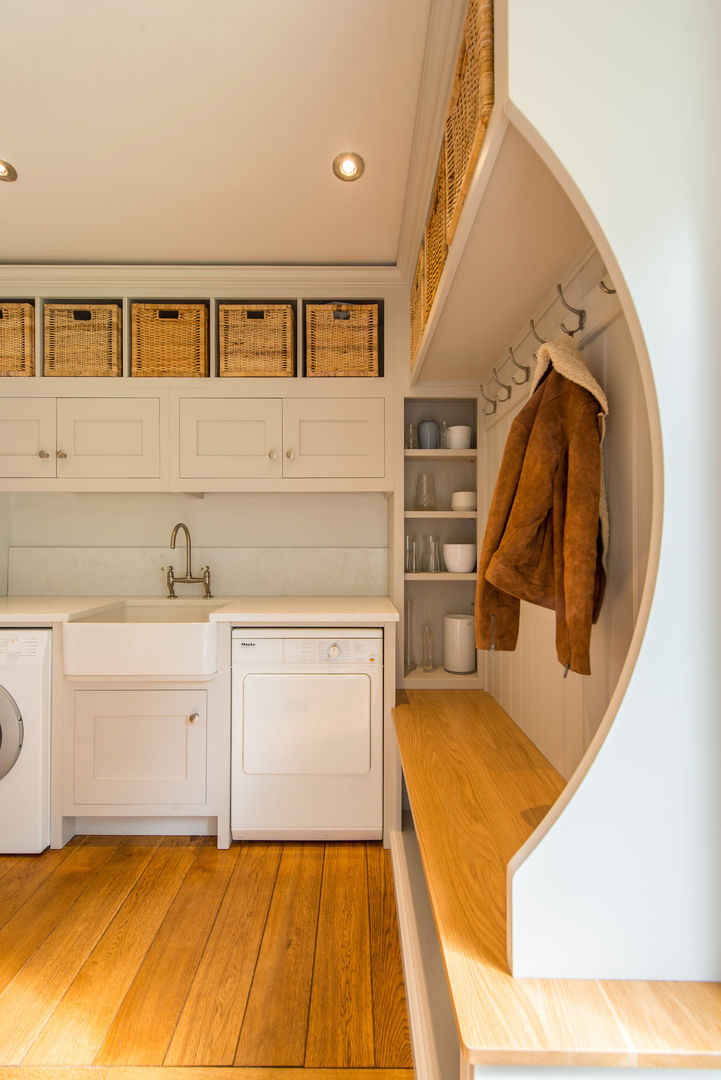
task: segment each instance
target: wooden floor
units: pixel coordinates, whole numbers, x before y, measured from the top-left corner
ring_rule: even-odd
[[[204,1075],[252,1080],[268,1077],[332,1077],[406,1080],[413,1075],[389,856],[380,844],[233,844],[228,851],[218,851],[212,838],[88,837],[39,856],[0,856],[0,1077],[159,1077],[166,1079]]]

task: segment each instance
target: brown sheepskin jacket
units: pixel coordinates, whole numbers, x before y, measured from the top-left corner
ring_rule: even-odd
[[[606,496],[602,478],[601,444],[608,407],[604,393],[590,374],[571,339],[560,339],[541,346],[530,399],[512,423],[494,491],[479,561],[476,603],[476,642],[479,649],[513,650],[517,643],[521,599],[556,611],[556,650],[561,665],[581,674],[590,674],[590,634],[599,612],[605,585],[605,551],[607,540]]]

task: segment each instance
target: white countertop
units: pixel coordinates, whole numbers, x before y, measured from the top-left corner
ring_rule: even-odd
[[[399,613],[388,597],[350,596],[243,596],[214,598],[207,603],[213,608],[210,614],[210,621],[233,623],[240,625],[365,625],[399,621]],[[0,596],[0,626],[26,626],[64,622],[86,617],[117,605],[126,600],[138,603],[163,599],[159,597],[91,596]],[[202,603],[202,597],[178,597],[179,603],[189,600]]]

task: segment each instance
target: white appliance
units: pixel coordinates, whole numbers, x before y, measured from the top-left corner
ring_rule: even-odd
[[[0,854],[24,854],[42,852],[49,844],[50,758],[50,694],[51,630],[16,630],[0,630]]]
[[[383,642],[381,629],[281,629],[234,629],[232,635],[232,719],[231,832],[233,839],[381,839],[383,820]]]

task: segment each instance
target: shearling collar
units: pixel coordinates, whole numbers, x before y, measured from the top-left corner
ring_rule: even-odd
[[[608,414],[608,402],[605,393],[584,363],[572,338],[566,336],[547,342],[540,346],[536,354],[537,362],[530,388],[532,394],[550,367],[554,368],[559,374],[587,390],[598,402],[600,408],[599,417],[599,425],[602,441],[605,433],[605,418]]]

